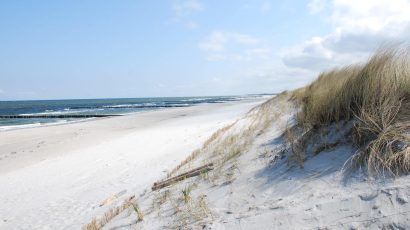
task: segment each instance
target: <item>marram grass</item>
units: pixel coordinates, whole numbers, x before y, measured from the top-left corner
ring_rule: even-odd
[[[370,174],[377,174],[386,172],[396,175],[410,172],[410,149],[406,146],[410,144],[409,132],[410,114],[410,65],[409,48],[398,47],[380,49],[364,64],[353,65],[321,73],[317,79],[307,87],[293,91],[293,97],[301,104],[302,109],[297,117],[299,124],[308,129],[316,129],[343,120],[354,120],[355,124],[351,141],[358,145],[359,150],[352,158],[349,165],[355,167],[366,166]]]

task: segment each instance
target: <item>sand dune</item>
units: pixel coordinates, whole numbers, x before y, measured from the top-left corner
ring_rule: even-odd
[[[294,118],[297,108],[285,95],[274,99],[254,109],[236,122],[204,148],[198,156],[182,167],[177,173],[181,173],[209,162],[214,162],[214,170],[200,177],[190,178],[160,190],[137,193],[135,200],[144,216],[143,221],[139,221],[134,210],[126,209],[104,226],[103,229],[270,229],[408,229],[410,225],[410,205],[409,201],[410,175],[394,179],[376,180],[370,178],[360,170],[347,175],[342,173],[342,167],[356,149],[349,143],[339,142],[337,146],[324,149],[318,154],[314,154],[315,148],[326,142],[330,143],[344,137],[349,130],[348,126],[332,126],[325,130],[319,130],[316,137],[309,145],[303,167],[291,164],[292,148],[283,134],[287,127],[292,126],[295,122]],[[231,157],[232,151],[236,151],[240,145],[242,150]],[[249,138],[249,144],[242,145]],[[265,121],[272,121],[265,126]]]

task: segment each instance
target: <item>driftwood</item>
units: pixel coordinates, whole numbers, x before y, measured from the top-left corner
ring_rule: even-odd
[[[168,179],[163,181],[157,182],[153,184],[152,189],[153,191],[169,186],[173,184],[191,177],[197,176],[203,173],[209,172],[209,171],[213,170],[213,163],[210,163],[205,165],[194,169],[184,173]]]

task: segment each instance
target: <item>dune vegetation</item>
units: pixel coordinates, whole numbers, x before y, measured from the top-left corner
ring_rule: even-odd
[[[358,150],[352,157],[348,168],[366,167],[370,175],[390,174],[397,175],[410,172],[410,150],[409,146],[410,110],[410,68],[409,47],[393,47],[379,49],[366,63],[348,66],[321,73],[318,78],[306,87],[292,91],[293,99],[301,104],[301,110],[297,116],[298,124],[306,130],[313,130],[328,126],[343,121],[349,121],[353,122],[351,133],[348,137],[350,142],[356,145]]]

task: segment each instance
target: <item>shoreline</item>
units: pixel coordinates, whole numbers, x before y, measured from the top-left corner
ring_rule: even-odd
[[[123,113],[114,113],[107,115],[108,114],[94,115],[87,117],[69,120],[65,120],[63,119],[51,122],[45,122],[43,123],[39,122],[27,124],[15,125],[6,125],[0,126],[0,133],[5,132],[16,130],[26,129],[37,128],[52,126],[56,126],[77,123],[81,122],[85,122],[103,119],[121,116],[131,116],[137,114],[166,110],[173,109],[193,107],[203,105],[218,104],[233,103],[242,101],[253,100],[265,100],[276,95],[259,95],[261,96],[249,97],[242,97],[235,101],[228,101],[213,103],[205,102],[197,104],[193,104],[185,106],[159,107],[152,109],[136,111]],[[41,115],[38,117],[34,113],[32,118],[41,118]],[[16,116],[22,117],[27,116],[24,114]],[[88,115],[77,115],[80,116],[90,116]],[[3,116],[7,117],[8,115]]]
[[[6,221],[0,222],[0,228],[32,229],[47,226],[57,230],[71,225],[80,227],[92,217],[98,214],[93,208],[103,200],[123,190],[132,191],[148,188],[153,181],[164,176],[166,172],[200,146],[216,130],[235,121],[257,105],[267,100],[267,96],[260,98],[216,104],[203,104],[187,107],[150,111],[118,117],[95,119],[79,122],[23,129],[18,129],[0,132],[0,138],[4,141],[0,142],[0,198],[3,202],[0,214]],[[53,216],[52,221],[47,217]]]
[[[111,138],[117,138],[122,135],[126,135],[132,132],[132,129],[126,125],[119,125],[120,122],[128,122],[134,128],[139,128],[143,124],[133,118],[147,121],[151,115],[160,120],[164,117],[175,114],[173,116],[183,113],[194,113],[197,111],[206,111],[205,108],[220,107],[256,101],[263,101],[268,99],[264,97],[259,98],[247,99],[234,102],[219,103],[211,104],[206,103],[187,107],[178,107],[155,110],[143,111],[129,113],[122,116],[83,119],[59,123],[58,122],[31,127],[19,128],[0,131],[0,139],[5,140],[0,145],[0,175],[5,172],[12,171],[17,168],[47,159],[50,156],[58,156],[68,152],[90,146],[96,141],[100,142],[109,140]],[[79,139],[80,137],[88,140],[86,141],[82,140],[69,146],[62,144],[61,138]],[[24,139],[23,148],[20,145],[17,149],[13,144],[9,146],[7,143],[18,143],[22,135]],[[55,139],[60,139],[54,141],[55,143],[51,146],[46,143]],[[19,153],[24,157],[15,159]],[[7,160],[11,160],[13,164],[6,163]],[[53,152],[47,151],[50,147]],[[54,137],[55,133],[60,137]],[[39,135],[41,140],[37,141]],[[37,150],[46,148],[46,150]],[[115,131],[116,134],[110,133]]]
[[[40,100],[26,101],[33,104],[31,107],[21,101],[6,101],[4,105],[0,100],[0,132],[17,129],[45,126],[56,124],[79,122],[85,120],[114,116],[123,116],[137,113],[161,110],[165,109],[196,106],[203,104],[225,103],[258,98],[266,98],[274,95],[249,95],[227,96],[191,97],[169,97],[147,98],[118,98],[100,99]],[[19,112],[7,109],[7,102],[11,108],[19,110]],[[43,101],[49,101],[50,103],[44,103]],[[42,109],[36,110],[37,107]]]

